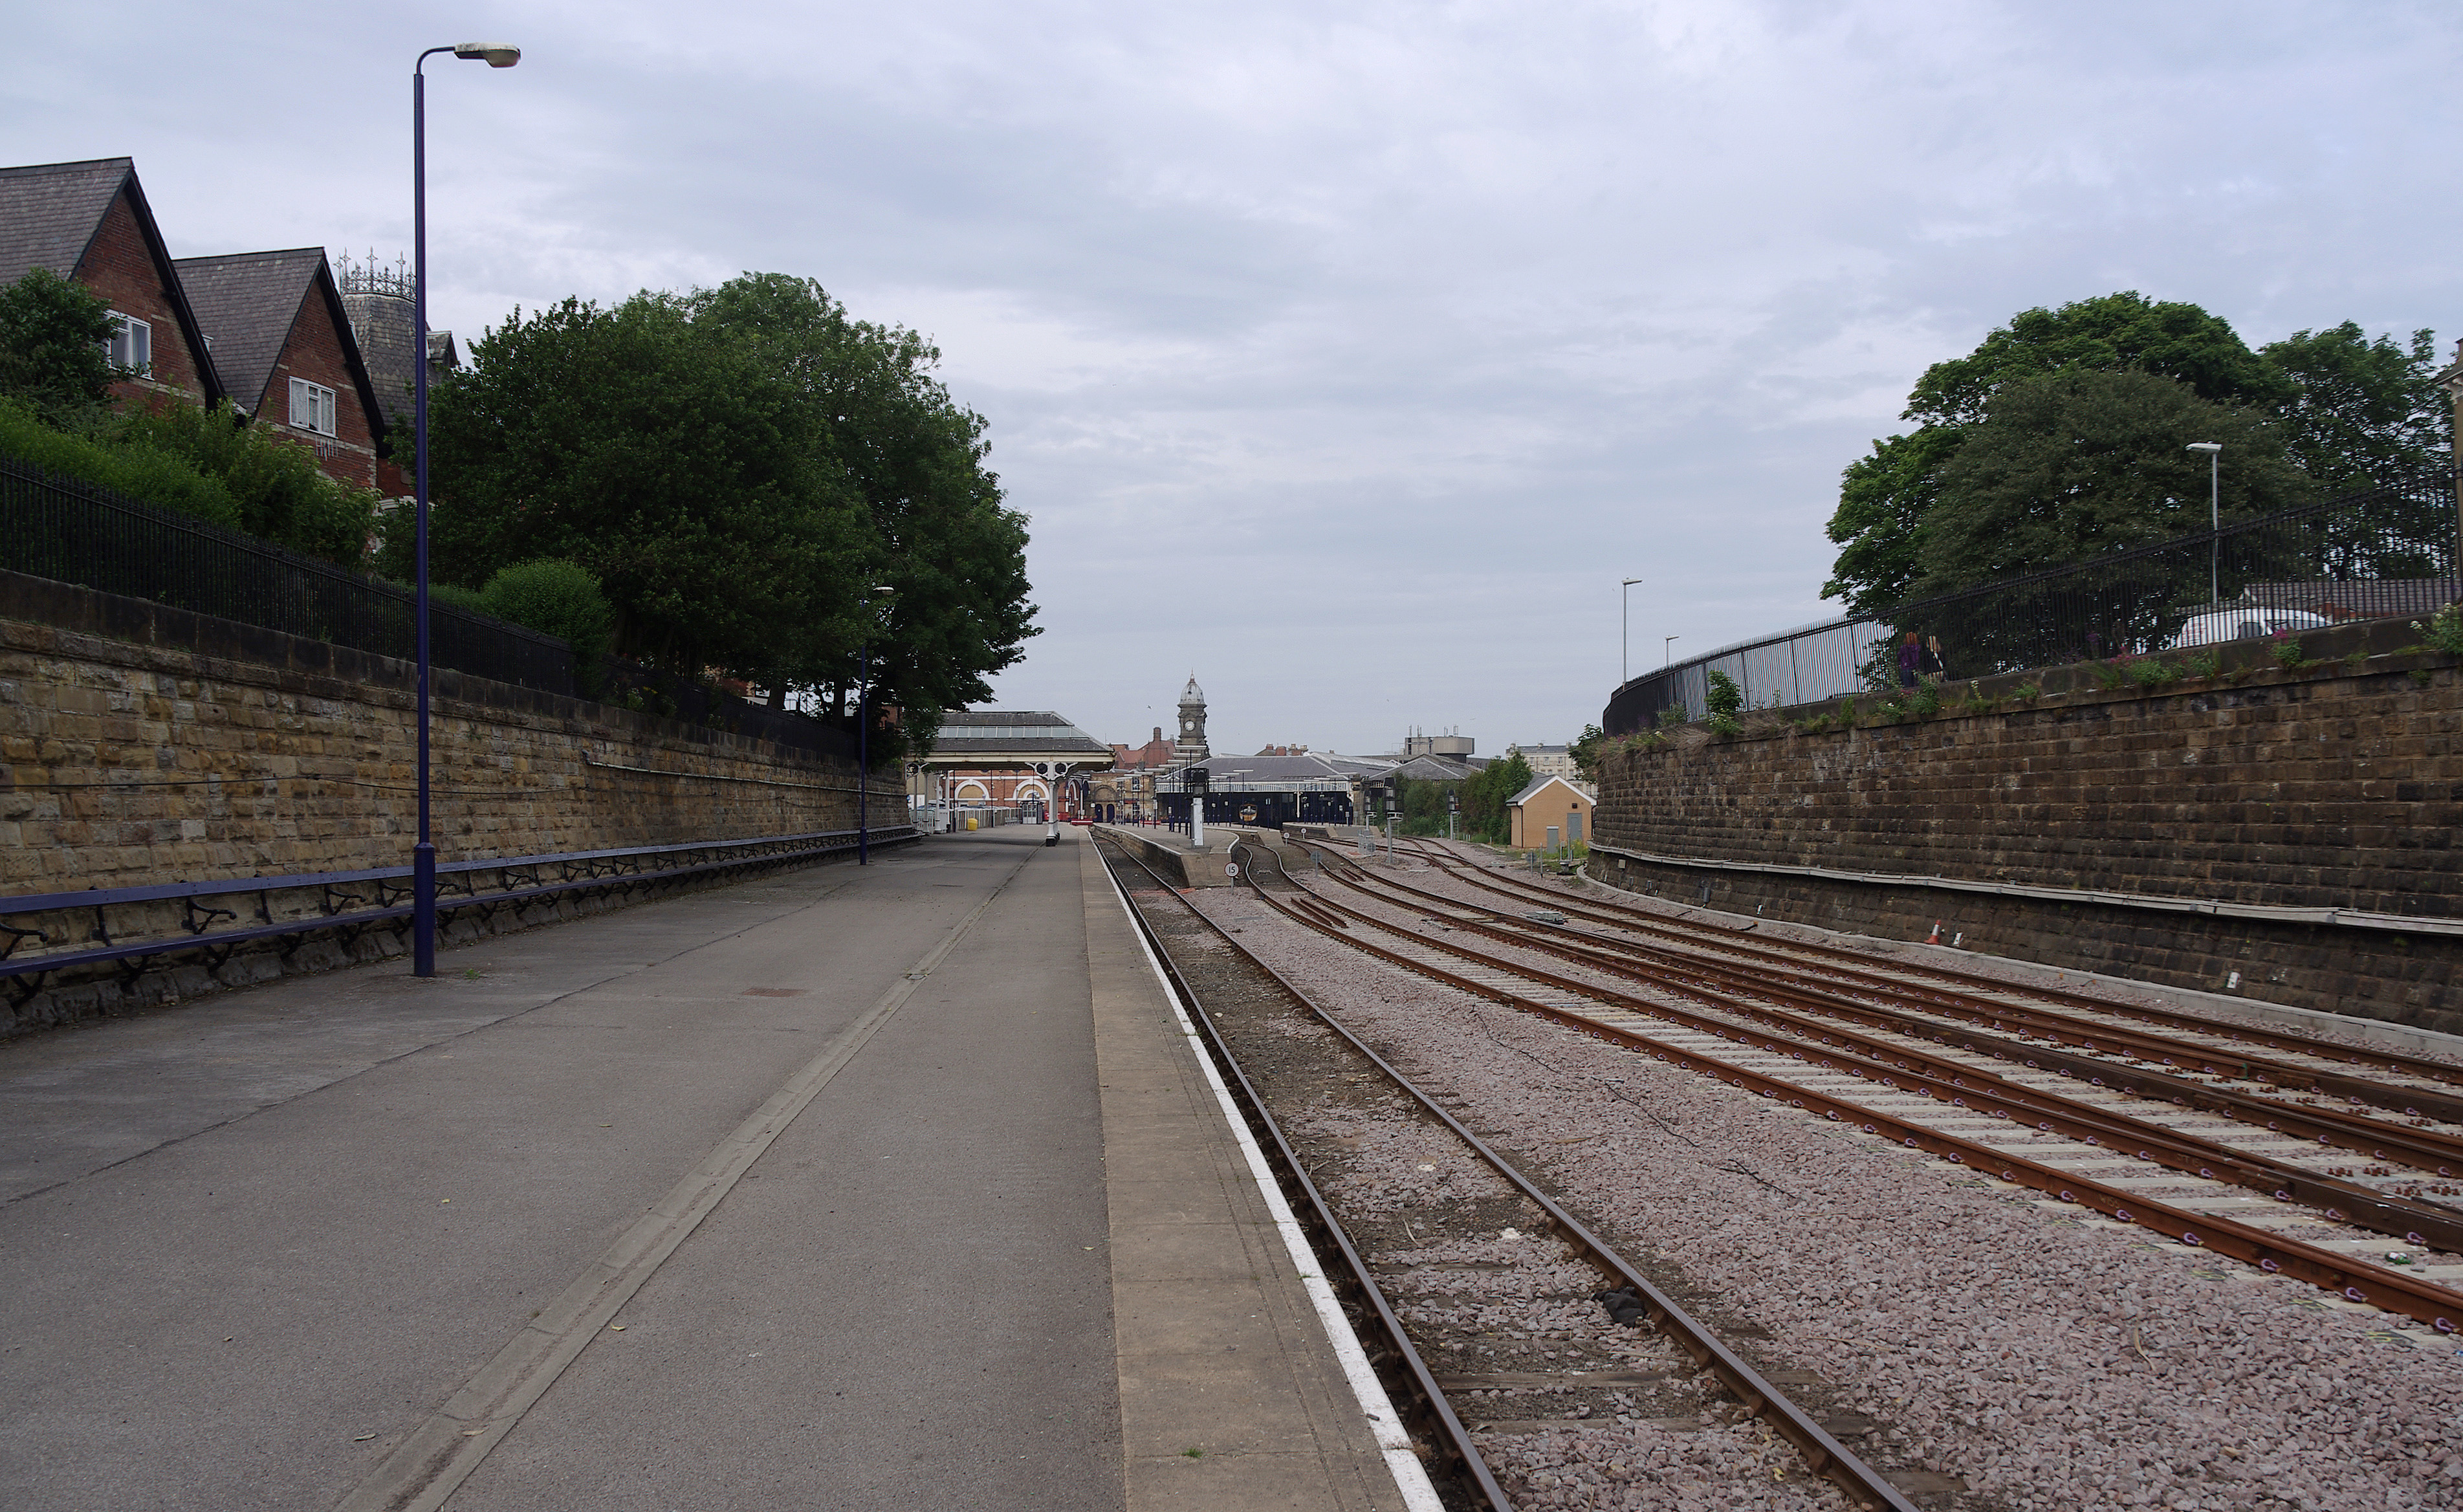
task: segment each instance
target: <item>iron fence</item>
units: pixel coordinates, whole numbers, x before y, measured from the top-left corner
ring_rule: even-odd
[[[1669,708],[1693,720],[1704,716],[1711,672],[1733,679],[1749,708],[1813,703],[1897,685],[1899,646],[1909,632],[1939,658],[1926,666],[1954,679],[1985,676],[2132,654],[2148,654],[2353,620],[2430,613],[2463,598],[2457,572],[2457,507],[2451,478],[2434,474],[1971,588],[1915,600],[1866,617],[1829,621],[1713,651],[1624,684],[1606,706],[1602,727],[1614,735],[1650,727]]]
[[[0,567],[406,661],[417,655],[414,591],[355,574],[283,548],[11,458],[0,457]],[[564,695],[576,692],[574,657],[566,642],[431,601],[431,656],[435,665]]]
[[[416,593],[408,588],[353,573],[261,540],[15,459],[0,456],[0,568],[408,661],[416,657]],[[643,712],[764,739],[801,751],[854,756],[855,737],[810,716],[764,708],[673,674],[610,657],[599,670],[602,697]],[[578,695],[575,655],[566,641],[430,600],[431,661],[437,666],[552,693]]]

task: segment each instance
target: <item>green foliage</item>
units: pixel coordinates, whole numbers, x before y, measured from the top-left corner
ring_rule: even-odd
[[[2270,648],[2271,654],[2279,666],[2287,669],[2297,668],[2303,663],[2302,648],[2300,641],[2281,631],[2274,633]]]
[[[1468,838],[1500,844],[1510,839],[1510,815],[1507,802],[1533,780],[1533,773],[1526,759],[1518,752],[1489,763],[1461,785],[1461,822]]]
[[[1655,717],[1656,728],[1662,732],[1685,723],[1688,712],[1684,706],[1671,704],[1659,710]]]
[[[2013,697],[2022,702],[2032,703],[2040,697],[2042,691],[2039,686],[2029,680],[2013,690]]]
[[[1871,454],[1850,465],[1843,473],[1839,505],[1825,530],[1830,540],[1842,548],[1821,596],[1844,600],[1850,615],[1864,615],[1906,600],[1923,570],[1923,522],[1937,501],[1939,471],[1956,452],[1965,432],[1958,427],[1929,426],[1913,433],[1873,442]]]
[[[1842,600],[1852,615],[1871,615],[1955,581],[1976,581],[2205,524],[2170,507],[2189,488],[2171,474],[2205,469],[2177,444],[2191,439],[2224,441],[2223,487],[2245,497],[2242,513],[2442,468],[2452,439],[2452,407],[2431,380],[2437,365],[2430,332],[2415,332],[2408,349],[2351,324],[2297,335],[2254,353],[2225,321],[2190,303],[2157,301],[2127,292],[2019,314],[1964,357],[1934,364],[1915,384],[1902,418],[1921,423],[1915,431],[1880,441],[1847,470],[1827,534],[1840,550],[1822,596]],[[2007,472],[2009,456],[1959,464],[1973,442],[2024,406],[2016,393],[2063,375],[2140,374],[2173,381],[2208,423],[2204,433],[2177,438],[2169,427],[2146,426],[2133,453],[2126,429],[2103,428],[2087,468],[2109,475],[2134,468],[2147,473],[2147,507],[2132,521],[2113,492],[2082,507],[2057,492],[2063,478],[2038,476],[2040,515],[2069,516],[2073,532],[2102,514],[2093,543],[2064,553],[2059,533],[2031,532],[2024,542],[1982,551],[1973,529],[1946,530],[1959,512],[1951,507],[1977,488],[1976,470]],[[2262,417],[2280,420],[2279,429],[2248,450]],[[2048,472],[2077,471],[2047,455]]]
[[[2178,680],[2181,674],[2179,670],[2159,657],[2132,658],[2125,664],[2125,670],[2129,681],[2144,690],[2152,690],[2166,687]]]
[[[1569,748],[1569,756],[1576,767],[1578,774],[1583,780],[1595,783],[1600,780],[1600,764],[1607,746],[1607,737],[1599,724],[1587,724]]]
[[[148,447],[186,459],[200,471],[220,481],[239,508],[239,529],[290,548],[355,570],[363,563],[375,517],[376,495],[373,491],[345,484],[325,473],[306,447],[245,424],[226,402],[209,411],[185,404],[161,405],[126,415],[119,424],[119,434],[130,446]]]
[[[687,296],[645,292],[610,310],[574,300],[491,330],[472,345],[474,364],[433,396],[431,551],[438,574],[468,583],[545,554],[593,573],[612,606],[615,647],[691,677],[715,667],[775,690],[817,691],[829,717],[851,724],[859,648],[870,650],[873,705],[902,707],[905,740],[928,743],[940,711],[988,699],[987,675],[1015,662],[1034,627],[1024,563],[1025,516],[1003,507],[978,416],[956,406],[930,372],[939,353],[912,332],[855,321],[816,284],[781,275],[752,274]],[[894,758],[901,739],[893,730],[875,745]],[[388,560],[406,559],[407,538],[390,538]]]
[[[116,329],[105,301],[47,268],[34,268],[0,291],[0,398],[14,400],[46,424],[68,428],[83,428],[99,421],[107,410],[109,385],[131,375],[110,362],[105,349]]]
[[[2073,370],[2012,383],[1998,391],[1987,415],[1939,475],[1940,499],[1925,522],[1926,562],[1918,596],[1946,592],[2205,527],[2209,516],[2209,468],[2203,456],[2184,449],[2191,440],[2219,440],[2235,459],[2225,479],[2221,509],[2226,521],[2291,507],[2308,497],[2309,482],[2284,458],[2281,433],[2256,413],[2205,402],[2180,382],[2146,373]]]
[[[2412,628],[2427,635],[2429,644],[2452,656],[2463,657],[2463,605],[2449,604],[2436,611],[2429,622],[2412,621]]]
[[[1909,698],[1909,707],[1916,717],[1929,718],[1938,713],[1942,706],[1941,687],[1937,679],[1927,678],[1921,681]]]
[[[2191,653],[2187,659],[2187,666],[2191,675],[2203,680],[2212,680],[2218,676],[2221,670],[2222,654],[2219,648],[2211,646]]]
[[[543,559],[505,567],[494,574],[478,596],[485,611],[496,618],[565,640],[573,647],[578,684],[585,696],[597,696],[601,690],[603,662],[609,651],[613,612],[595,576],[579,565],[556,559]]]
[[[1905,418],[1944,426],[1968,426],[1986,419],[1997,395],[2010,383],[2069,370],[2133,371],[2177,380],[2210,403],[2270,408],[2293,397],[2294,384],[2243,342],[2227,322],[2193,304],[2150,300],[2131,290],[2047,309],[2030,309],[1993,332],[1967,357],[1937,363],[1924,374],[1912,391]]]
[[[1708,670],[1705,699],[1709,728],[1713,734],[1732,735],[1740,733],[1741,726],[1737,716],[1743,703],[1741,691],[1735,682],[1723,671]]]
[[[0,453],[233,530],[241,527],[241,509],[219,480],[205,475],[189,460],[145,445],[119,444],[55,429],[21,401],[0,398]]]
[[[1416,836],[1441,836],[1447,832],[1448,798],[1457,794],[1464,784],[1459,781],[1443,781],[1431,779],[1399,778],[1401,797],[1401,833]]]
[[[2431,330],[2414,331],[2408,351],[2387,335],[2371,341],[2360,326],[2349,321],[2328,330],[2300,332],[2260,351],[2298,386],[2296,395],[2279,409],[2288,437],[2288,453],[2326,493],[2445,470],[2454,437],[2452,405],[2434,381],[2439,366]]]

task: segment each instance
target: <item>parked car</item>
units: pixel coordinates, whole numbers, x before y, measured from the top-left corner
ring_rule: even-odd
[[[2306,630],[2329,627],[2336,622],[2310,612],[2252,605],[2237,605],[2192,615],[2164,646],[2166,650],[2267,636],[2278,633],[2297,634]]]

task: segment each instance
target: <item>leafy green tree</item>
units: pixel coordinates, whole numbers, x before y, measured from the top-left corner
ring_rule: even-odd
[[[2179,380],[2198,397],[2220,404],[2272,408],[2296,395],[2295,383],[2245,344],[2228,323],[2192,304],[2149,300],[2134,291],[2028,311],[1993,332],[1970,355],[1932,365],[1918,382],[1901,418],[1920,422],[1917,431],[1874,442],[1872,452],[1844,471],[1840,505],[1826,530],[1841,550],[1822,596],[1842,599],[1852,614],[1869,614],[1904,600],[1929,576],[1928,521],[1941,500],[1942,475],[2003,388],[2065,370],[2135,371]]]
[[[2286,456],[2282,430],[2253,409],[2210,402],[2178,381],[2145,372],[2072,369],[2009,383],[1939,475],[1940,499],[1926,523],[1925,575],[1916,586],[1919,595],[1941,593],[2203,528],[2209,521],[2209,464],[2185,447],[2192,441],[2219,441],[2233,465],[2221,471],[2221,514],[2226,521],[2293,507],[2310,496],[2313,484]]]
[[[578,683],[585,694],[596,695],[600,688],[601,665],[608,651],[613,612],[594,575],[572,561],[544,559],[504,567],[491,576],[478,596],[479,606],[493,617],[565,640],[574,650]]]
[[[987,674],[1014,662],[1034,629],[1024,562],[1025,516],[1003,507],[998,478],[987,470],[984,419],[956,405],[930,372],[940,354],[914,333],[853,320],[817,283],[777,274],[752,274],[687,296],[643,293],[610,310],[573,301],[491,330],[472,346],[473,364],[432,399],[432,559],[436,573],[468,584],[542,554],[573,562],[598,578],[612,606],[616,648],[691,677],[717,668],[774,690],[817,694],[826,717],[851,724],[861,654],[869,652],[873,708],[901,707],[905,720],[874,741],[884,757],[929,739],[940,711],[988,699]],[[407,520],[389,535],[388,560],[407,564]]]
[[[1491,761],[1462,785],[1461,817],[1468,837],[1500,844],[1510,839],[1509,800],[1532,782],[1534,774],[1527,760],[1517,751],[1503,758]]]
[[[1464,783],[1458,780],[1406,778],[1398,778],[1401,791],[1402,833],[1414,836],[1442,836],[1448,828],[1448,799],[1458,794]]]
[[[46,268],[34,268],[0,291],[0,396],[15,400],[49,425],[75,429],[94,426],[108,410],[110,385],[131,375],[110,362],[106,352],[115,329],[106,301]]]
[[[2439,369],[2432,330],[2414,331],[2408,351],[2387,334],[2371,341],[2359,325],[2349,322],[2323,331],[2302,331],[2260,350],[2298,388],[2279,411],[2288,434],[2288,453],[2327,494],[2447,470],[2454,438],[2452,405],[2433,378]]]
[[[1587,725],[1568,749],[1580,779],[1596,784],[1601,778],[1600,768],[1607,738],[1602,729],[1596,722]]]
[[[130,411],[117,422],[116,434],[123,444],[181,457],[222,484],[239,509],[238,528],[262,538],[348,568],[362,566],[377,511],[375,491],[340,482],[323,471],[310,449],[274,432],[246,425],[227,401],[207,411],[193,405],[163,403]]]

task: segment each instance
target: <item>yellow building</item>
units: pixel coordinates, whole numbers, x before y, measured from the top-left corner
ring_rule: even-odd
[[[1564,777],[1540,777],[1508,800],[1511,846],[1517,848],[1537,848],[1550,844],[1549,829],[1556,830],[1555,844],[1563,845],[1588,841],[1593,800]]]

